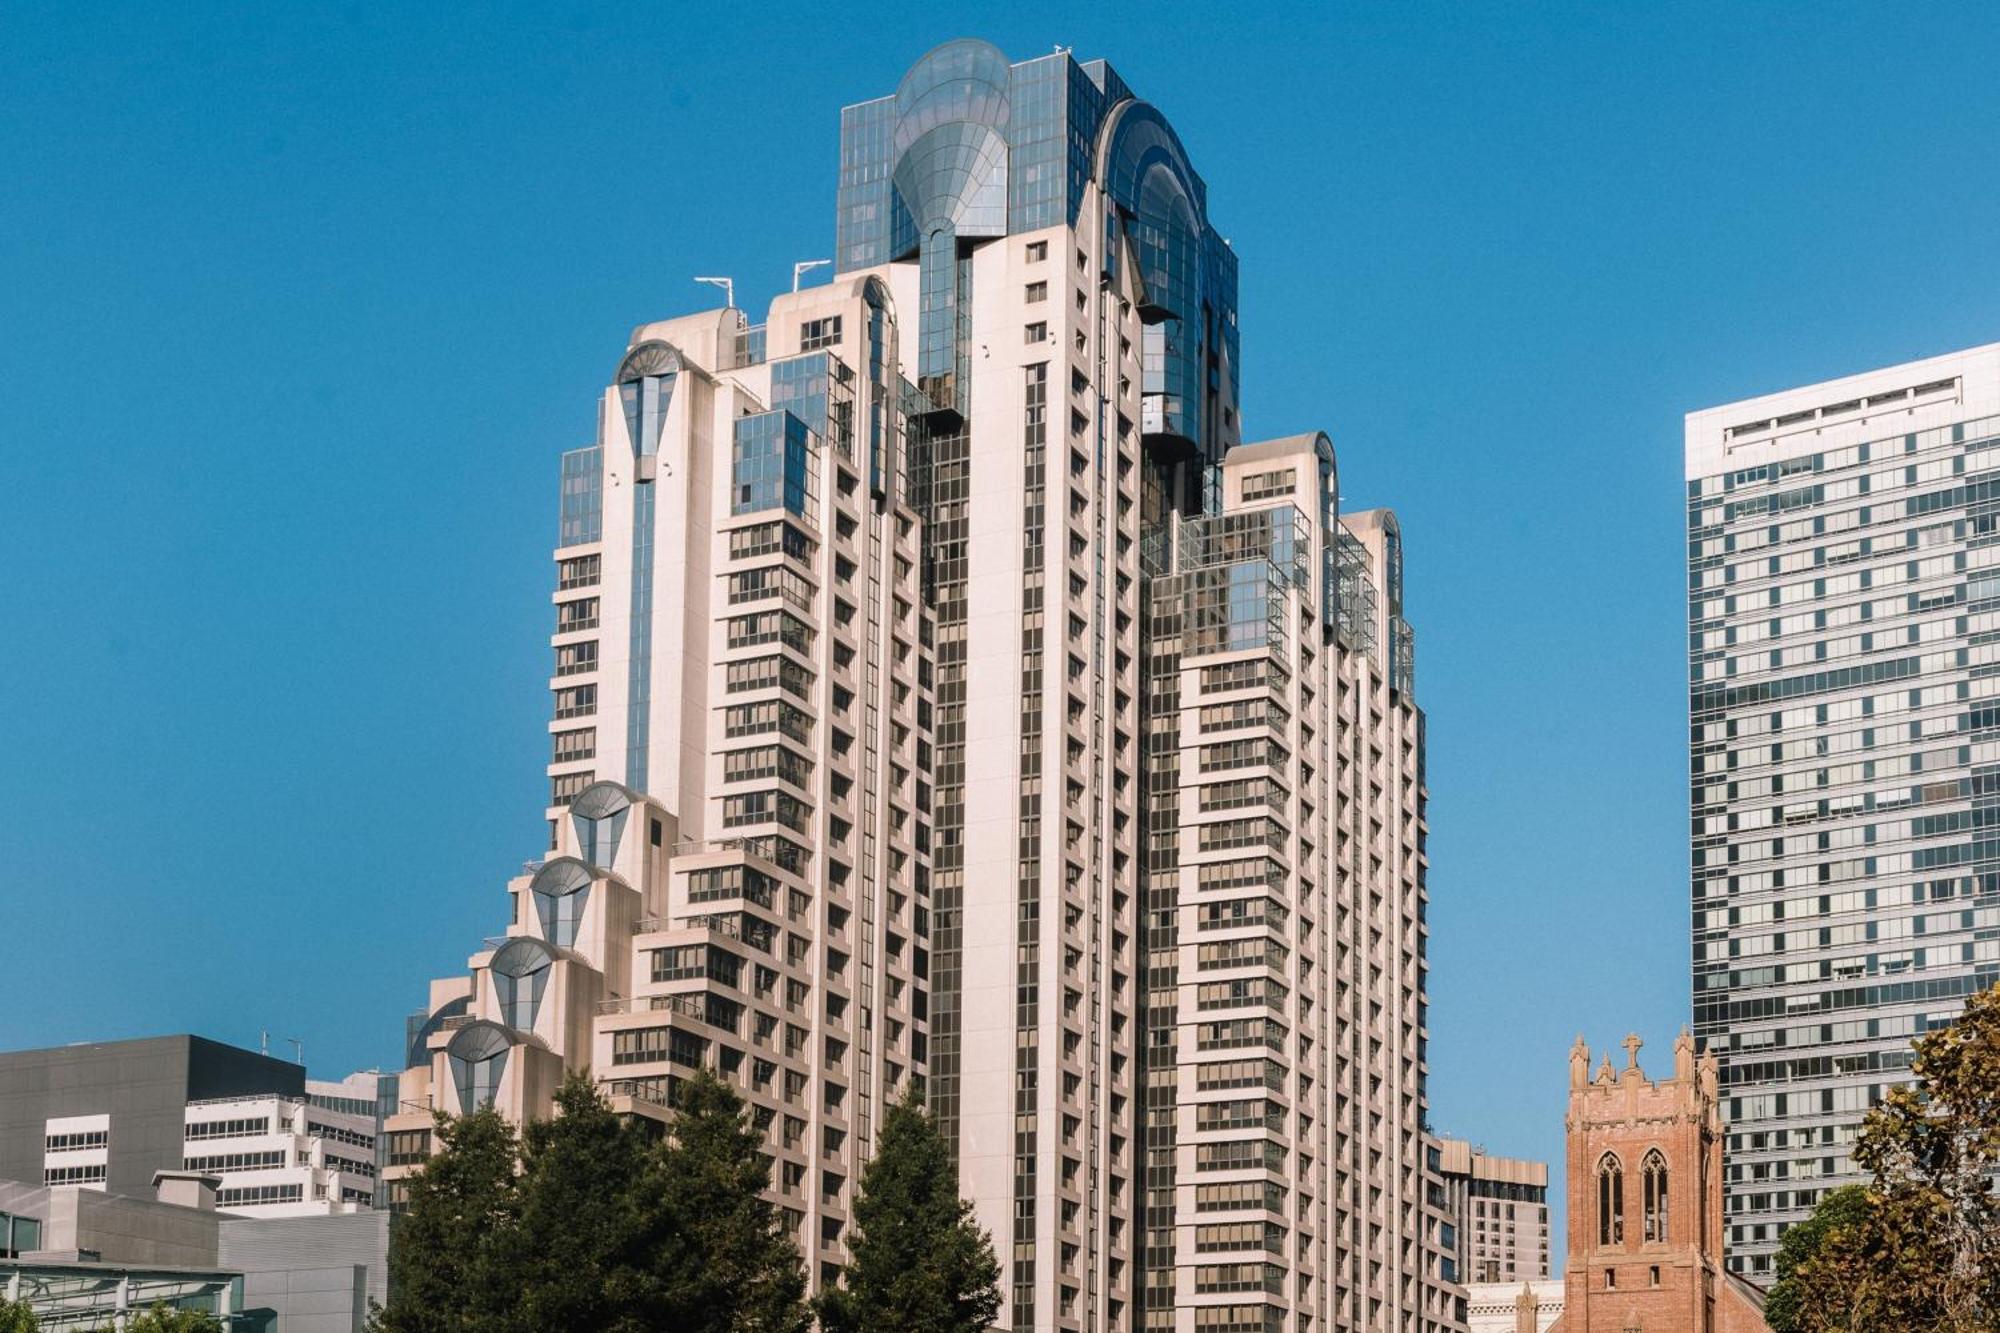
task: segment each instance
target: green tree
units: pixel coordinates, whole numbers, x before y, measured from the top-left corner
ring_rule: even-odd
[[[411,1181],[407,1211],[394,1225],[390,1255],[391,1301],[374,1319],[376,1333],[490,1333],[515,1315],[521,1293],[519,1280],[507,1269],[521,1197],[516,1175],[519,1145],[514,1130],[490,1105],[458,1119],[437,1116],[440,1150]]]
[[[1989,1183],[2000,1162],[2000,986],[1973,997],[1958,1021],[1915,1042],[1914,1087],[1893,1089],[1866,1118],[1855,1148],[1855,1160],[1873,1176],[1861,1220],[1830,1227],[1793,1272],[1798,1331],[1923,1328],[1938,1333],[1991,1333],[2000,1328],[2000,1199]]]
[[[557,1091],[555,1117],[529,1125],[523,1136],[519,1216],[509,1242],[509,1274],[521,1287],[511,1313],[514,1327],[525,1331],[577,1329],[601,1333],[643,1333],[651,1328],[658,1284],[643,1249],[642,1201],[659,1197],[646,1187],[650,1147],[628,1122],[615,1115],[587,1073],[572,1073]]]
[[[706,1070],[680,1083],[673,1119],[644,1186],[640,1245],[649,1256],[657,1285],[650,1297],[657,1327],[681,1333],[805,1333],[811,1320],[803,1301],[805,1285],[798,1249],[761,1193],[769,1186],[769,1161],[762,1151],[762,1135],[747,1123],[741,1098]]]
[[[816,1308],[826,1333],[985,1333],[1000,1309],[999,1266],[990,1238],[976,1226],[972,1205],[959,1196],[957,1174],[946,1145],[912,1087],[884,1118],[875,1154],[863,1172],[855,1203],[843,1285],[823,1291]]]
[[[24,1302],[11,1302],[0,1297],[0,1333],[38,1333],[39,1325],[32,1307]]]
[[[1817,1254],[1833,1231],[1867,1226],[1870,1205],[1867,1188],[1852,1184],[1827,1193],[1806,1220],[1791,1226],[1784,1233],[1776,1256],[1774,1279],[1763,1314],[1773,1333],[1805,1333],[1806,1326],[1800,1322],[1802,1295],[1798,1275],[1800,1267]]]

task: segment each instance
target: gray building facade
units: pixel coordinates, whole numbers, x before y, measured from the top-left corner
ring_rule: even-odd
[[[186,1107],[191,1101],[263,1093],[303,1097],[306,1071],[299,1065],[196,1036],[180,1035],[0,1053],[0,1178],[40,1183],[89,1183],[119,1194],[150,1194],[155,1170],[179,1168],[183,1156]],[[71,1121],[89,1117],[108,1118],[108,1125],[88,1131],[104,1136],[102,1153],[80,1150],[103,1165],[102,1177],[68,1182],[46,1181],[52,1121]]]

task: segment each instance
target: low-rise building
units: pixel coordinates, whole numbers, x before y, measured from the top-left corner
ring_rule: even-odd
[[[1465,1284],[1469,1333],[1548,1333],[1563,1315],[1565,1284],[1562,1279]]]
[[[382,1087],[394,1077],[360,1072],[340,1081],[308,1080],[298,1064],[190,1035],[47,1048],[0,1054],[0,1177],[56,1188],[70,1186],[133,1197],[150,1193],[157,1172],[196,1171],[220,1177],[216,1206],[224,1212],[254,1216],[336,1212],[374,1205]]]
[[[375,1091],[378,1075],[365,1072],[339,1082],[308,1080],[304,1097],[267,1094],[206,1099],[187,1104],[181,1168],[223,1176],[216,1205],[224,1211],[253,1216],[279,1216],[345,1211],[374,1205],[379,1117]]]
[[[77,1333],[121,1326],[124,1316],[159,1303],[223,1315],[233,1329],[269,1333],[362,1333],[371,1302],[387,1303],[388,1213],[375,1210],[279,1217],[232,1217],[215,1207],[223,1177],[197,1172],[162,1170],[144,1195],[74,1185],[50,1186],[0,1180],[0,1296],[32,1306],[43,1333]]]

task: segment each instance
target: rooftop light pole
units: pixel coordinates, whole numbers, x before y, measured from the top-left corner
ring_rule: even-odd
[[[725,301],[728,308],[734,309],[735,305],[733,293],[733,279],[728,277],[708,276],[697,276],[694,280],[699,283],[707,284],[721,288],[725,295]]]
[[[793,266],[792,289],[795,293],[800,290],[801,282],[804,273],[818,267],[830,265],[831,260],[825,259],[798,261]]]

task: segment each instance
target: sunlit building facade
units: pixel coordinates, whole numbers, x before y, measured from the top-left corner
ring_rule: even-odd
[[[1850,1153],[1863,1115],[1890,1087],[1910,1081],[1911,1039],[1956,1017],[1966,997],[2000,976],[2000,665],[2000,344],[1703,410],[1687,417],[1694,1034],[1721,1062],[1729,1266],[1766,1277],[1783,1228],[1806,1217],[1825,1191],[1861,1178]]]
[[[741,1086],[770,1142],[773,1197],[794,1225],[815,1283],[843,1261],[853,1190],[887,1099],[920,1078],[1003,1265],[1003,1328],[1026,1330],[1426,1330],[1456,1327],[1443,1189],[1425,1149],[1425,787],[1399,529],[1386,510],[1341,519],[1331,446],[1322,434],[1240,445],[1235,256],[1208,220],[1206,189],[1168,123],[1103,64],[1057,54],[1014,65],[985,42],[960,41],[926,55],[892,95],[844,110],[834,280],[777,298],[761,325],[732,308],[639,327],[600,397],[595,441],[564,456],[554,616],[548,854],[514,882],[512,921],[412,1019],[405,1113],[390,1124],[389,1197],[428,1152],[428,1108],[496,1103],[514,1117],[541,1114],[563,1069],[589,1065],[624,1110],[664,1117],[675,1079],[706,1065]]]

